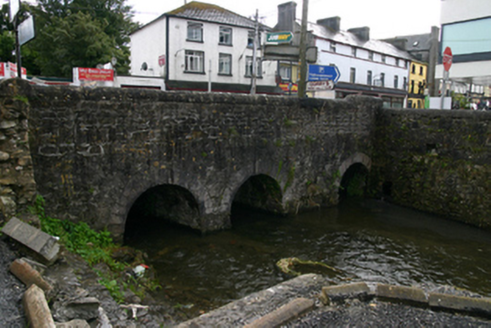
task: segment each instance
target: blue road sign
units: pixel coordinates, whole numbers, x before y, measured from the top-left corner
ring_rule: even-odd
[[[308,77],[308,81],[320,81],[331,80],[335,82],[336,84],[340,77],[340,72],[336,66],[309,65]]]

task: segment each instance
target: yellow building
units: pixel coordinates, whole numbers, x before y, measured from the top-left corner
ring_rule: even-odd
[[[425,108],[425,89],[427,89],[427,78],[428,66],[426,63],[415,61],[411,62],[409,74],[408,97],[407,108]]]
[[[280,88],[283,90],[286,95],[294,95],[292,94],[298,95],[298,85],[297,83],[300,77],[300,69],[297,62],[292,62],[282,61],[277,65],[279,65],[278,69],[281,80],[279,84]]]

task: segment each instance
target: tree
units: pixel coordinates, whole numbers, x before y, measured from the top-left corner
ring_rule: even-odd
[[[124,55],[122,51],[116,47],[115,40],[107,35],[104,31],[104,26],[98,21],[94,19],[88,14],[80,12],[63,18],[57,17],[53,17],[49,25],[39,32],[38,37],[44,42],[37,45],[38,55],[35,61],[37,65],[41,68],[43,75],[67,77],[71,75],[73,67],[96,67],[97,64],[110,62],[112,57],[124,59]]]
[[[54,65],[50,64],[51,57],[50,53],[57,53],[60,66],[72,67],[83,66],[94,67],[98,64],[108,63],[114,56],[117,60],[116,70],[120,75],[129,72],[129,34],[139,26],[131,20],[133,16],[130,6],[125,5],[125,0],[39,0],[37,5],[34,9],[38,36],[33,43],[33,47],[39,50],[39,57],[36,61],[40,68],[43,75],[51,75],[55,73]],[[62,76],[70,76],[71,72],[64,68],[58,74]],[[67,33],[63,33],[62,28],[68,28]],[[82,50],[74,53],[73,48]],[[84,29],[83,24],[89,24]],[[73,24],[77,25],[76,30]],[[85,36],[84,33],[91,33]]]
[[[129,70],[129,34],[139,26],[131,20],[133,15],[130,6],[125,5],[125,0],[38,0],[38,4],[34,6],[22,3],[19,15],[21,22],[29,13],[35,17],[36,38],[22,47],[22,65],[27,68],[29,74],[63,77],[71,77],[72,67],[94,67],[98,64],[110,63],[112,56],[118,60],[115,68],[119,74],[126,74]],[[16,57],[12,55],[14,40],[13,26],[9,21],[9,8],[7,4],[2,7],[0,14],[0,59],[14,61]]]
[[[13,53],[15,46],[15,37],[13,33],[13,27],[9,20],[9,6],[5,3],[0,10],[0,62],[6,62],[11,61],[11,62],[15,60]]]

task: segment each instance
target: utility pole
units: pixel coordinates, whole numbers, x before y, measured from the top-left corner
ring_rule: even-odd
[[[258,31],[259,27],[258,20],[258,9],[256,9],[255,22],[255,29],[253,45],[253,49],[252,70],[252,82],[250,94],[255,96],[256,92],[257,74],[257,47]]]
[[[19,39],[19,31],[18,27],[19,23],[19,15],[16,15],[14,19],[15,39],[15,43],[16,43],[15,47],[17,66],[17,74],[18,78],[22,79],[22,68],[21,51]]]
[[[303,0],[302,13],[301,35],[300,38],[300,48],[299,52],[300,58],[300,80],[298,84],[298,98],[304,98],[306,94],[307,66],[306,60],[307,34],[308,7],[308,0]]]

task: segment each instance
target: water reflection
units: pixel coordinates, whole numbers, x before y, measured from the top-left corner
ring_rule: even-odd
[[[267,288],[289,278],[278,270],[275,264],[280,258],[297,257],[304,260],[320,261],[347,272],[346,276],[332,278],[338,282],[348,279],[407,285],[422,284],[448,284],[473,291],[489,297],[491,293],[491,284],[488,279],[491,274],[491,234],[462,224],[422,213],[376,201],[353,202],[348,201],[335,208],[324,209],[291,217],[278,217],[265,214],[241,212],[234,217],[233,229],[204,236],[181,226],[148,227],[137,234],[138,238],[131,241],[131,245],[145,251],[150,257],[150,263],[157,271],[157,275],[164,288],[155,297],[169,298],[196,310],[209,310],[259,290]]]

